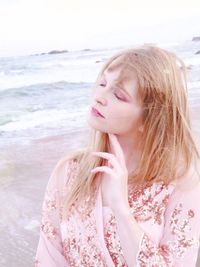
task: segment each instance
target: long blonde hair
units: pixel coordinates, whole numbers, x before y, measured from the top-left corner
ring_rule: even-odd
[[[116,54],[106,61],[101,70],[97,78],[97,82],[103,73],[114,60],[120,57],[120,61],[124,68],[130,68],[136,73],[138,80],[138,94],[143,104],[144,109],[143,118],[143,123],[144,127],[141,142],[142,155],[136,172],[129,176],[128,180],[130,184],[154,182],[163,181],[167,183],[186,174],[195,158],[199,160],[199,154],[192,136],[189,113],[187,85],[187,69],[183,61],[173,53],[157,47],[148,45],[144,45],[139,47],[124,50]],[[91,173],[91,169],[105,164],[104,160],[98,157],[91,157],[91,151],[108,151],[108,134],[91,128],[90,136],[88,142],[88,146],[81,151],[76,152],[70,156],[78,161],[79,165],[77,176],[65,200],[64,207],[64,216],[67,216],[70,207],[76,203],[75,206],[79,204],[82,200],[91,195],[94,190],[96,174]]]

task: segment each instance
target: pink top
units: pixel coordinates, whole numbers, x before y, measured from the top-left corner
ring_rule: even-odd
[[[77,161],[68,160],[58,168],[53,171],[48,183],[45,194],[42,211],[42,218],[40,230],[40,237],[34,264],[35,267],[66,267],[70,266],[77,267],[85,266],[90,267],[123,267],[127,266],[121,247],[114,214],[109,206],[103,206],[102,201],[101,190],[98,190],[90,200],[88,199],[73,212],[65,222],[62,217],[63,201],[66,195],[66,192],[75,178],[78,165]],[[200,184],[198,181],[193,187],[191,181],[184,181],[178,185],[174,183],[167,185],[163,183],[155,183],[151,186],[147,186],[142,188],[129,188],[129,201],[131,212],[137,222],[144,232],[141,238],[135,267],[180,267],[194,267],[197,259],[199,245],[200,227],[200,210],[199,206],[200,200]],[[83,210],[87,204],[87,211]]]

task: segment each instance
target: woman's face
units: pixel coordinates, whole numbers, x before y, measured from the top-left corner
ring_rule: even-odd
[[[131,70],[126,69],[124,72],[122,66],[112,68],[119,59],[115,59],[104,72],[97,82],[92,95],[92,103],[91,103],[87,119],[88,124],[92,127],[102,132],[118,134],[119,135],[125,135],[129,134],[133,135],[133,132],[137,133],[140,128],[141,124],[142,112],[142,105],[136,95],[137,91],[137,79],[135,73]],[[91,110],[93,106],[105,117],[96,116]]]

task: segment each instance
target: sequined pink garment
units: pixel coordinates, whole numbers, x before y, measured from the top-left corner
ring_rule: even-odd
[[[100,191],[97,191],[95,197],[82,203],[70,216],[67,221],[63,221],[62,214],[63,202],[65,195],[66,189],[75,178],[78,163],[69,159],[65,164],[53,171],[48,183],[46,190],[43,204],[41,225],[40,230],[40,237],[37,249],[34,265],[36,267],[112,267],[129,267],[126,263],[120,243],[114,214],[111,208],[102,206],[102,199]],[[198,252],[200,229],[200,210],[199,206],[200,200],[200,184],[191,189],[181,190],[174,184],[166,185],[162,183],[155,183],[151,186],[147,186],[142,188],[129,188],[129,201],[131,213],[141,228],[144,232],[140,241],[140,246],[137,252],[137,257],[135,267],[195,267]]]

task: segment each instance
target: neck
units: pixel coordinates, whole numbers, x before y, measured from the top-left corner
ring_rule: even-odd
[[[139,148],[139,139],[135,137],[135,139],[133,136],[129,137],[122,135],[117,135],[118,141],[123,151],[127,169],[129,174],[130,173],[136,170],[137,167],[141,156],[141,151]]]

